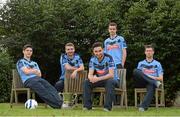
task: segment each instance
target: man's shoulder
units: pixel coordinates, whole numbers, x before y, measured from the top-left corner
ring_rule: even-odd
[[[109,37],[107,38],[106,38],[104,42],[107,43],[105,42],[110,41],[110,37]]]
[[[64,53],[62,53],[60,57],[62,59],[67,59],[67,55]]]
[[[22,59],[20,59],[16,62],[16,66],[17,65],[23,62],[25,60],[21,58]]]
[[[146,60],[144,59],[142,60],[141,60],[138,62],[139,64],[146,63]]]
[[[93,62],[97,62],[98,61],[96,56],[92,55],[94,56],[91,56],[90,61]]]
[[[80,55],[77,53],[75,53],[74,56],[80,58]]]
[[[153,63],[154,62],[156,64],[160,65],[162,64],[158,61],[154,59]]]
[[[117,35],[116,39],[123,41],[125,40],[123,36],[119,35]]]
[[[106,53],[104,53],[104,56],[108,58],[112,59],[112,56]]]

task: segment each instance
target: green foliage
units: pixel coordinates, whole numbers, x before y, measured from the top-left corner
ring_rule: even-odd
[[[171,102],[179,88],[178,83],[179,85],[179,70],[178,70],[180,65],[179,62],[180,59],[178,59],[180,55],[179,49],[180,49],[178,38],[180,38],[180,18],[179,9],[180,9],[179,5],[180,1],[174,1],[162,0],[158,1],[155,3],[151,1],[150,2],[145,0],[140,0],[139,2],[135,2],[134,4],[129,10],[126,14],[124,25],[124,34],[128,42],[129,47],[128,51],[132,53],[129,54],[128,61],[127,59],[128,63],[132,63],[129,66],[130,71],[132,71],[132,64],[137,63],[141,57],[142,60],[143,56],[143,45],[153,43],[155,46],[156,51],[155,56],[155,58],[161,62],[163,66],[164,70],[165,90],[166,88],[167,93],[166,97],[166,102]],[[170,93],[167,92],[172,92]]]
[[[3,102],[8,100],[10,96],[11,86],[11,79],[10,75],[13,63],[11,58],[10,57],[4,49],[0,47],[0,67],[1,65],[0,70],[0,102]]]
[[[166,96],[166,100],[167,104],[172,102],[176,93],[179,89],[180,75],[179,76],[180,59],[178,59],[180,55],[180,40],[179,42],[180,34],[180,2],[176,0],[10,0],[0,11],[0,40],[4,47],[8,47],[8,52],[13,58],[14,62],[22,56],[22,46],[27,43],[31,43],[34,47],[34,52],[33,59],[38,62],[45,78],[53,84],[58,80],[60,70],[59,63],[59,55],[64,52],[64,45],[68,42],[73,42],[76,46],[76,51],[82,56],[86,69],[87,69],[88,62],[91,55],[91,45],[97,41],[104,41],[108,36],[107,26],[110,21],[115,21],[118,25],[118,34],[122,34],[126,39],[128,47],[128,55],[126,64],[127,72],[128,94],[129,104],[133,105],[133,86],[132,71],[137,66],[137,62],[144,59],[144,50],[143,48],[144,44],[148,44],[153,43],[156,48],[155,59],[159,60],[162,64],[164,69],[164,73]]]

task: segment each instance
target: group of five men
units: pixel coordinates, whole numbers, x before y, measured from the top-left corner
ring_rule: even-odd
[[[117,23],[111,22],[108,27],[110,37],[104,41],[104,48],[102,42],[97,42],[93,44],[92,48],[93,54],[91,58],[89,63],[89,67],[88,78],[84,81],[83,86],[83,99],[84,103],[83,108],[84,110],[88,110],[92,109],[91,92],[94,87],[105,87],[106,92],[105,96],[104,111],[112,111],[112,104],[114,100],[114,88],[119,86],[119,78],[117,74],[117,69],[124,68],[125,63],[127,54],[126,49],[127,48],[126,43],[123,37],[116,34],[117,30]],[[65,46],[65,54],[62,54],[60,58],[61,71],[61,75],[59,79],[56,83],[54,87],[41,77],[41,72],[39,68],[37,63],[31,60],[33,50],[32,46],[28,44],[24,46],[23,51],[24,57],[17,62],[17,69],[24,84],[24,86],[33,89],[39,96],[43,100],[49,105],[54,108],[61,108],[63,101],[60,95],[58,95],[58,92],[63,92],[64,87],[65,71],[68,70],[73,70],[72,75],[71,73],[71,78],[75,78],[78,71],[84,70],[83,62],[81,58],[75,51],[75,47],[73,43],[67,43]],[[140,104],[139,111],[145,111],[149,106],[152,100],[154,93],[156,87],[159,87],[160,83],[163,79],[163,71],[160,63],[153,59],[154,52],[154,48],[150,45],[145,46],[145,51],[146,59],[140,62],[139,63],[137,69],[134,70],[134,75],[135,83],[136,87],[147,87],[147,93],[142,103]]]

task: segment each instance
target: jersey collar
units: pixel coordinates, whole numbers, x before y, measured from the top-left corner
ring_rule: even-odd
[[[154,60],[153,58],[152,61],[147,61],[147,59],[144,60],[148,63],[152,63]]]

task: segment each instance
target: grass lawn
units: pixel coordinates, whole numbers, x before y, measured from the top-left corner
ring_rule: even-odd
[[[136,109],[138,108],[130,107],[128,109],[115,107],[113,109],[111,112],[104,112],[102,107],[96,107],[92,110],[88,111],[83,111],[81,106],[71,109],[55,109],[49,108],[51,107],[46,108],[43,106],[38,106],[38,108],[33,110],[25,109],[23,104],[18,105],[14,105],[13,108],[10,108],[10,105],[7,103],[0,103],[0,116],[53,116],[51,117],[60,116],[180,116],[180,108],[170,107],[162,108],[162,107],[157,109],[154,107],[149,108],[149,110],[145,112],[140,112]]]

